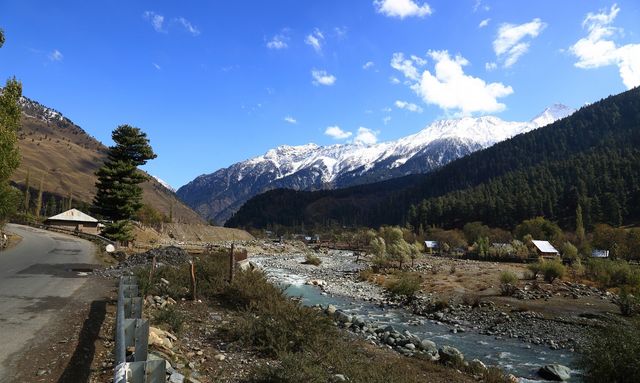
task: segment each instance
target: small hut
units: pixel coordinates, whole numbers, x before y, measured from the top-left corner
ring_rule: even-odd
[[[54,216],[47,218],[44,223],[49,226],[61,229],[86,233],[95,235],[99,234],[99,221],[96,219],[74,208]]]
[[[547,258],[554,258],[559,256],[559,251],[552,245],[548,241],[538,240],[533,240],[532,242],[535,247],[537,252],[540,257]]]

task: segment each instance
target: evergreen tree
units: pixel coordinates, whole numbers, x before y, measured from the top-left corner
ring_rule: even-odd
[[[29,214],[30,200],[30,169],[27,169],[27,172],[25,180],[25,185],[23,205],[23,210],[25,214]]]
[[[579,203],[576,209],[576,236],[579,244],[583,243],[585,239],[585,231],[583,222],[582,209],[581,205]]]
[[[19,203],[19,193],[9,185],[9,179],[11,175],[18,166],[20,161],[20,157],[17,142],[17,134],[20,124],[21,111],[18,102],[22,93],[22,85],[14,78],[8,79],[5,86],[0,93],[0,224],[14,213]],[[3,45],[5,40],[4,31],[0,28],[0,48]]]
[[[51,217],[57,213],[57,202],[54,196],[52,195],[51,195],[48,200],[46,204],[46,208],[45,209],[47,217]]]
[[[40,217],[42,209],[43,195],[43,188],[44,176],[42,176],[39,187],[35,210],[35,215],[38,219]]]
[[[104,234],[115,240],[126,242],[132,239],[129,225],[125,222],[133,218],[142,205],[142,190],[139,185],[148,178],[137,167],[143,165],[149,160],[156,158],[145,133],[139,129],[128,125],[121,125],[113,131],[112,136],[115,146],[110,147],[108,151],[108,157],[105,163],[96,173],[98,177],[96,184],[97,192],[94,203],[96,213],[114,222],[104,230]]]

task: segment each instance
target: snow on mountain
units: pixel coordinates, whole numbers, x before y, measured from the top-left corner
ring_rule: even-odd
[[[160,178],[156,176],[151,175],[154,179],[164,187],[169,190],[175,193],[176,191],[176,189],[174,188],[168,183]]]
[[[206,218],[221,223],[227,219],[248,199],[267,190],[281,187],[302,190],[312,190],[350,186],[363,183],[374,182],[410,174],[425,173],[456,159],[519,134],[527,132],[569,115],[575,111],[563,105],[555,104],[545,110],[529,122],[509,122],[493,116],[473,117],[436,121],[417,133],[396,140],[369,145],[351,143],[322,146],[311,144],[296,146],[283,145],[268,151],[263,155],[232,165],[208,175],[201,176],[176,191],[179,197]]]

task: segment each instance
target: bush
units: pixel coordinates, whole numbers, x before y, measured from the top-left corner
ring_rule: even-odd
[[[598,259],[594,259],[587,261],[585,276],[590,279],[597,282],[603,288],[609,288],[627,286],[630,290],[635,291],[640,290],[640,269],[631,265],[627,261],[618,260],[618,261]]]
[[[421,286],[421,279],[419,275],[412,273],[401,273],[394,278],[387,281],[385,287],[390,294],[394,296],[401,297],[407,300],[410,300],[414,298],[416,293],[420,290]]]
[[[180,312],[173,306],[166,306],[166,307],[156,312],[153,317],[153,323],[166,324],[169,326],[171,332],[178,335],[181,331],[184,323],[184,315]]]
[[[630,325],[613,325],[600,329],[595,330],[590,336],[585,338],[589,341],[582,349],[577,362],[578,366],[584,373],[583,379],[585,383],[616,382],[640,382],[640,363],[638,359],[640,354],[640,339],[637,335],[640,330],[640,324],[636,322]]]
[[[628,292],[626,288],[622,288],[616,303],[618,306],[622,315],[626,316],[630,316],[634,315],[637,309],[640,304],[639,300],[633,295]]]
[[[532,276],[531,280],[532,279],[537,279],[538,276],[541,272],[542,266],[540,262],[536,262],[538,263],[529,264],[527,267],[529,272],[531,272]]]
[[[465,294],[462,298],[463,303],[468,306],[472,306],[470,307],[475,308],[479,307],[482,302],[482,298],[479,295],[475,294]]]
[[[359,271],[358,276],[359,280],[361,281],[368,282],[373,280],[374,274],[373,270],[369,268],[367,268]]]
[[[307,254],[305,257],[305,262],[304,260],[303,264],[307,264],[311,265],[318,266],[322,263],[321,259],[319,257],[312,254]]]
[[[514,294],[516,289],[516,285],[519,278],[512,272],[508,271],[503,271],[500,275],[499,282],[500,280],[500,287],[502,295],[506,296],[510,296]]]
[[[541,270],[543,274],[544,279],[546,282],[553,283],[555,279],[563,277],[566,269],[564,265],[558,261],[552,260],[554,261],[549,261],[543,262]]]

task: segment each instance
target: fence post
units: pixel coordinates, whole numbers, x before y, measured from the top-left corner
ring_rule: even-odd
[[[191,281],[192,293],[192,297],[193,301],[196,301],[196,285],[195,266],[195,262],[193,258],[190,261],[190,267]]]
[[[232,242],[229,256],[229,283],[233,283],[234,271],[235,262],[234,257],[234,245]]]

